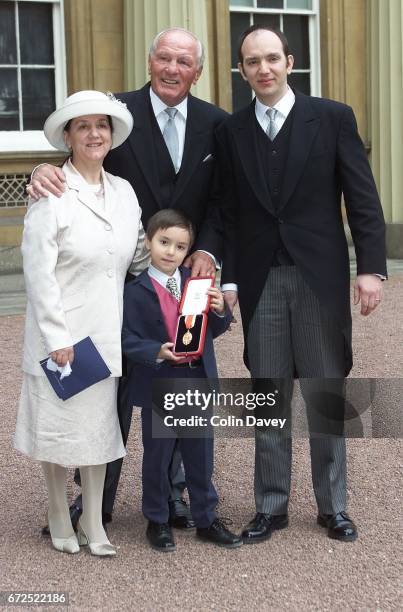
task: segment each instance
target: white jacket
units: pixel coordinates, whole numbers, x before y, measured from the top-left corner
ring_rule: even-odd
[[[144,234],[141,222],[141,211],[135,193],[128,182],[102,171],[105,194],[105,205],[104,209],[86,182],[68,161],[63,167],[66,178],[67,189],[61,198],[50,195],[36,203],[30,203],[24,222],[22,247],[25,281],[28,299],[26,317],[23,362],[23,371],[35,375],[44,375],[39,362],[55,350],[72,345],[86,336],[90,336],[106,362],[114,377],[121,375],[121,333],[123,302],[123,290],[125,275],[135,256],[144,261],[143,250]],[[139,239],[139,248],[136,254],[136,247]]]

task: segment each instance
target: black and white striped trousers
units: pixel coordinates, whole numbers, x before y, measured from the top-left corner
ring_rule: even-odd
[[[294,371],[301,380],[301,390],[306,403],[310,435],[311,464],[313,485],[319,512],[333,514],[346,509],[346,461],[345,440],[343,435],[315,435],[315,414],[318,397],[343,397],[345,363],[344,358],[344,337],[334,320],[322,306],[295,266],[278,266],[271,269],[261,296],[250,324],[248,335],[248,352],[252,377],[263,383],[269,378],[280,391],[281,405],[276,408],[290,416]],[[291,462],[292,448],[290,428],[286,431],[264,430],[255,429],[255,499],[257,512],[279,515],[287,512],[291,480]],[[342,429],[344,404],[342,399],[336,405]],[[327,406],[320,406],[320,412],[326,414]],[[323,395],[318,394],[318,389],[324,391]],[[333,401],[332,415],[335,409]]]

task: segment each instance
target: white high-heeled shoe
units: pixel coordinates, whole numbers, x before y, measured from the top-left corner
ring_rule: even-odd
[[[91,542],[78,521],[77,526],[77,536],[78,542],[80,546],[87,546],[88,544],[91,554],[97,556],[112,556],[116,555],[116,550],[113,546],[109,541],[103,543],[99,543]]]
[[[49,517],[48,515],[47,520],[50,534],[53,547],[57,550],[61,552],[65,552],[71,554],[77,554],[80,550],[78,540],[75,533],[70,536],[66,538],[53,537],[51,529]]]
[[[56,538],[51,535],[51,539],[53,547],[58,551],[72,554],[79,553],[80,549],[76,535],[75,534],[67,538]]]

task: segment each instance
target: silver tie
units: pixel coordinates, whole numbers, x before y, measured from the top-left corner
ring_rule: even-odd
[[[174,277],[171,277],[167,279],[166,287],[171,294],[178,300],[176,301],[180,301],[181,295]]]
[[[266,134],[272,142],[276,136],[278,132],[278,130],[275,121],[277,113],[277,110],[273,108],[268,108],[266,112],[267,115],[269,119],[269,122],[266,130]]]
[[[163,131],[163,136],[169,152],[176,172],[178,171],[178,164],[179,142],[177,130],[174,119],[177,112],[178,112],[176,108],[166,107],[165,111],[168,115],[168,121],[167,121]]]

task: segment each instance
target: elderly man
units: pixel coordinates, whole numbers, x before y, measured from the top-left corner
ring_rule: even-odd
[[[382,279],[386,274],[384,219],[373,178],[351,108],[338,102],[306,96],[292,90],[286,82],[294,63],[284,34],[256,24],[241,35],[239,50],[239,70],[256,94],[255,100],[246,108],[234,114],[219,127],[217,155],[224,192],[221,197],[225,234],[222,282],[229,303],[234,304],[238,285],[247,361],[258,386],[275,384],[281,390],[279,406],[289,413],[294,374],[299,376],[308,411],[313,486],[318,507],[318,524],[327,528],[329,537],[344,541],[357,539],[357,528],[346,513],[346,453],[342,428],[344,412],[343,380],[352,366],[349,260],[341,207],[342,193],[357,255],[357,276],[354,288],[354,303],[361,303],[361,314],[369,315],[382,299]],[[256,430],[255,493],[256,515],[243,531],[244,543],[259,542],[269,538],[273,531],[287,526],[291,473],[291,439],[285,433]],[[317,429],[318,417],[331,410],[338,427],[328,435]]]
[[[191,86],[197,82],[202,72],[204,56],[203,45],[191,32],[180,28],[170,28],[159,33],[151,44],[148,63],[150,81],[141,90],[116,94],[134,115],[134,128],[128,140],[120,147],[110,152],[104,163],[105,170],[128,180],[134,188],[142,210],[142,220],[145,228],[152,214],[163,208],[178,208],[192,221],[196,232],[196,241],[187,263],[192,266],[193,275],[212,274],[215,270],[215,259],[221,258],[221,237],[218,223],[207,217],[207,208],[214,167],[213,132],[227,114],[222,110],[191,95]],[[182,496],[185,484],[179,451],[174,452],[171,469],[170,523],[179,528],[195,527]],[[49,191],[59,196],[64,190],[64,177],[61,169],[45,164],[37,169],[28,188],[29,194],[37,198]],[[104,520],[110,520],[120,473],[122,460],[108,466],[104,494],[103,506]],[[125,398],[125,384],[120,385],[120,419],[124,441],[127,441],[131,420],[131,409]],[[73,523],[82,511],[79,497],[71,508]]]

